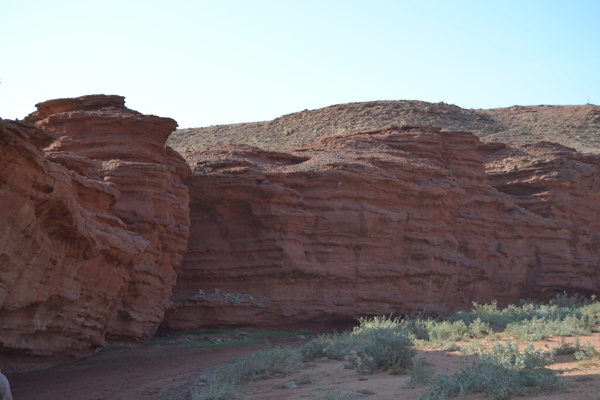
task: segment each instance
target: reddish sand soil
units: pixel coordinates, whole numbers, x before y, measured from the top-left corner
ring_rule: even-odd
[[[418,394],[424,395],[428,389],[408,387],[409,375],[390,375],[386,373],[379,373],[371,375],[362,375],[353,370],[344,369],[344,361],[327,360],[310,364],[304,369],[290,376],[258,382],[250,386],[249,391],[242,399],[251,400],[307,399],[330,388],[341,388],[342,391],[354,394],[356,398],[367,398],[380,400],[401,399],[415,399]],[[600,361],[577,361],[573,355],[555,356],[555,364],[550,368],[564,372],[558,379],[568,385],[564,390],[554,393],[549,393],[529,398],[536,399],[569,400],[600,400]],[[432,349],[419,349],[417,356],[434,365],[435,371],[443,373],[451,373],[460,365],[478,360],[479,356],[464,356],[460,351],[448,352]],[[541,348],[549,352],[550,348],[558,346],[561,338],[552,338],[548,341],[534,342],[535,348]],[[600,343],[600,335],[580,337],[581,345],[591,341],[597,348]],[[487,399],[485,395],[479,393],[465,397],[470,400]],[[284,384],[291,381],[300,386],[296,389],[285,389]],[[568,337],[567,343],[575,339]],[[526,346],[522,343],[521,348]]]
[[[7,374],[15,400],[145,400],[166,399],[173,400],[186,398],[190,387],[198,382],[198,377],[204,374],[209,374],[233,358],[262,349],[265,345],[261,343],[243,345],[193,349],[186,347],[184,341],[179,340],[163,345],[107,348],[92,356],[73,363],[36,371]],[[271,342],[284,345],[298,343],[298,339],[279,339]]]
[[[150,400],[182,400],[188,398],[188,389],[197,382],[201,375],[210,375],[230,359],[262,348],[264,344],[258,343],[246,345],[196,349],[185,347],[183,339],[161,345],[138,347],[123,347],[105,350],[95,355],[74,363],[37,371],[8,374],[16,400],[127,400],[131,399]],[[386,399],[415,399],[417,394],[424,393],[425,389],[407,387],[409,376],[380,373],[369,375],[360,375],[355,370],[345,369],[342,361],[322,360],[305,364],[305,368],[290,376],[265,380],[251,384],[241,399],[249,400],[306,399],[329,388],[338,388],[354,394],[356,398]],[[572,399],[585,400],[596,400],[600,398],[600,361],[576,361],[572,355],[556,356],[553,368],[564,372],[559,379],[568,385],[562,392],[541,395],[532,398],[562,400]],[[417,356],[433,364],[438,372],[453,371],[457,364],[477,359],[477,356],[466,357],[459,352],[447,352],[429,349],[420,349]],[[535,347],[547,350],[560,344],[560,338],[553,338],[547,341],[534,343]],[[275,344],[297,346],[307,341],[294,338],[271,340]],[[596,347],[600,347],[600,334],[581,338],[582,345],[591,341]],[[297,389],[287,389],[283,386],[291,380],[297,385]],[[466,398],[471,400],[487,398],[479,393]]]

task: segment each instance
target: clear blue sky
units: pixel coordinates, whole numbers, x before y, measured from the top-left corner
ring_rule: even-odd
[[[0,0],[0,118],[22,118],[34,109],[37,102],[50,99],[102,93],[126,95],[127,106],[138,111],[176,119],[182,128],[272,119],[291,112],[356,101],[412,99],[455,104],[465,108],[486,108],[542,104],[571,104],[600,103],[600,0],[535,1],[531,0],[464,1],[352,0],[171,0],[167,1],[139,0]]]

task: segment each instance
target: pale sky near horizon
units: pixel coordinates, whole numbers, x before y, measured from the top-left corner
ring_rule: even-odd
[[[0,118],[21,118],[35,110],[35,103],[51,99],[103,93],[124,95],[128,107],[143,113],[175,118],[181,128],[266,120],[294,112],[350,102],[381,100],[417,100],[452,103],[464,108],[488,108],[544,104],[600,104],[600,0],[531,1],[396,0],[343,1],[333,0],[228,0],[198,1],[109,0],[0,0]]]

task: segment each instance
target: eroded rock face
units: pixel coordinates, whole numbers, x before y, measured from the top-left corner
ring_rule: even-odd
[[[61,99],[38,104],[39,111],[27,118],[36,120],[40,114],[47,117],[35,124],[57,138],[45,151],[53,158],[55,153],[82,157],[102,163],[101,180],[114,184],[119,191],[119,198],[114,207],[114,215],[124,222],[126,227],[148,241],[147,249],[134,263],[134,270],[127,293],[122,299],[108,332],[109,338],[121,340],[148,340],[154,333],[165,310],[170,304],[171,289],[176,279],[176,270],[185,251],[189,229],[188,189],[182,182],[192,171],[180,155],[164,145],[167,139],[178,125],[173,119],[141,114],[124,106],[124,98],[117,96],[85,96],[76,99]],[[88,172],[68,163],[64,163],[84,175]],[[63,158],[54,158],[58,163]]]
[[[39,104],[38,111],[27,118],[31,123],[0,120],[0,361],[4,368],[22,366],[26,363],[53,363],[70,360],[93,351],[108,339],[144,341],[154,334],[170,301],[172,285],[187,242],[189,216],[187,188],[182,183],[190,169],[182,158],[163,144],[177,123],[170,119],[147,116],[125,108],[122,96],[98,96],[62,99]]]
[[[600,193],[600,156],[579,153],[573,149],[552,142],[540,142],[531,144],[517,144],[483,151],[490,183],[500,191],[510,195],[520,207],[553,222],[564,231],[568,233],[569,240],[559,247],[548,247],[546,241],[540,241],[536,250],[536,260],[525,281],[527,292],[540,295],[547,292],[576,291],[589,294],[597,293],[600,287]]]
[[[599,250],[598,213],[589,216],[587,225],[564,222],[579,213],[581,219],[598,207],[598,156],[573,156],[578,167],[569,171],[596,174],[578,186],[562,182],[551,159],[532,156],[529,170],[520,179],[536,176],[536,171],[545,170],[557,180],[536,178],[545,198],[533,192],[521,198],[505,188],[516,184],[503,168],[512,168],[502,155],[507,147],[497,144],[484,144],[467,132],[444,132],[430,127],[396,127],[385,130],[325,139],[291,154],[271,153],[247,146],[225,146],[186,155],[194,171],[187,181],[190,191],[191,225],[190,240],[175,290],[175,306],[165,315],[165,329],[185,330],[214,325],[284,326],[342,322],[364,314],[401,314],[419,311],[442,313],[469,307],[472,301],[487,302],[496,299],[501,305],[531,296],[545,297],[563,290],[598,290]],[[538,212],[549,198],[558,206],[555,194],[567,190],[566,197],[582,206],[566,214]],[[484,157],[488,160],[489,180]],[[587,196],[579,191],[586,186]],[[494,159],[503,167],[494,167]]]

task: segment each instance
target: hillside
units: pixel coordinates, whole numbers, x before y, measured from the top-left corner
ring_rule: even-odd
[[[465,109],[451,104],[400,100],[351,103],[331,106],[314,110],[307,110],[285,115],[270,121],[222,125],[200,128],[180,129],[171,135],[166,144],[181,152],[230,143],[241,143],[256,146],[266,150],[287,151],[315,142],[324,137],[384,128],[393,125],[430,125],[449,130],[460,130],[473,132],[484,141],[501,141],[507,143],[526,143],[544,140],[557,142],[583,152],[600,153],[600,106],[593,105],[563,106],[542,105],[536,106],[516,106],[492,109]]]

